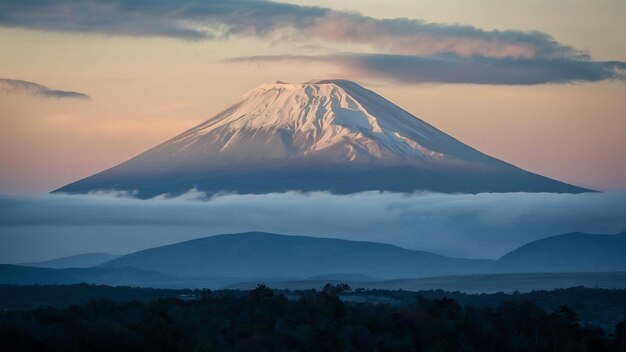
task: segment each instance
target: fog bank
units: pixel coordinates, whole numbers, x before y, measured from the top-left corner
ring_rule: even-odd
[[[423,193],[409,194],[369,192],[348,195],[335,195],[323,192],[309,193],[288,193],[257,195],[219,195],[208,198],[202,193],[193,190],[176,198],[164,196],[142,201],[124,193],[103,193],[84,195],[49,194],[30,197],[0,197],[0,263],[35,261],[88,252],[126,253],[142,249],[215,234],[255,231],[372,241],[389,243],[407,248],[424,250],[451,256],[478,258],[497,258],[504,253],[530,241],[566,232],[614,233],[626,230],[626,192],[567,194],[539,193],[502,193],[456,194]]]

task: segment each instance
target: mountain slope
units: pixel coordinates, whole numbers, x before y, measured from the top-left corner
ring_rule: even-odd
[[[566,271],[613,271],[626,270],[626,232],[614,235],[598,235],[575,232],[554,236],[531,242],[501,257],[498,261],[505,268],[518,270],[551,272]]]
[[[41,262],[31,263],[26,263],[20,264],[26,266],[60,269],[67,268],[89,268],[114,259],[120,256],[106,253],[86,253],[58,258],[53,259]]]
[[[281,235],[251,232],[247,233],[213,236],[150,249],[123,256],[98,266],[102,268],[117,268],[130,267],[161,272],[173,276],[188,278],[210,277],[247,278],[306,278],[323,275],[364,275],[376,278],[411,278],[453,273],[459,274],[479,272],[489,266],[493,261],[449,258],[425,252],[409,250],[394,246],[380,243],[351,241],[336,239]]]
[[[417,118],[375,93],[352,82],[341,80],[330,80],[296,84],[275,83],[262,85],[246,94],[239,102],[203,123],[117,166],[58,189],[63,192],[86,192],[105,189],[137,191],[138,196],[146,198],[165,193],[177,194],[195,188],[208,193],[224,192],[249,193],[281,192],[290,190],[344,193],[372,190],[407,192],[426,190],[445,192],[521,191],[582,192],[586,190],[528,172],[479,152]]]

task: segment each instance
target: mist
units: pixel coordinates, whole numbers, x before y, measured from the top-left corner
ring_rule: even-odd
[[[88,252],[124,253],[216,234],[256,231],[381,242],[451,256],[473,258],[496,258],[527,242],[566,232],[615,233],[626,230],[626,192],[567,194],[543,193],[496,193],[462,194],[420,193],[411,194],[368,192],[349,195],[336,195],[324,192],[304,193],[293,192],[258,195],[238,195],[226,194],[209,197],[195,189],[177,197],[161,196],[147,200],[135,199],[132,194],[116,192],[81,195],[52,194],[24,197],[0,197],[0,263],[29,262]]]

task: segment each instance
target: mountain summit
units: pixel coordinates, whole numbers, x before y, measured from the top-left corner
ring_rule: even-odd
[[[194,188],[211,194],[219,192],[252,193],[282,192],[291,190],[345,193],[373,190],[408,192],[423,190],[443,192],[509,192],[513,191],[578,193],[587,190],[528,172],[477,151],[419,119],[372,91],[347,80],[321,80],[297,84],[279,82],[264,84],[245,94],[239,102],[197,126],[117,166],[63,187],[57,191],[77,193],[98,190],[119,190],[136,191],[140,197],[150,197],[164,193],[179,194]]]

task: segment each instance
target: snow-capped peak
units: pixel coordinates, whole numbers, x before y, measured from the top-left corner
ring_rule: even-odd
[[[344,193],[378,190],[397,192],[413,192],[419,190],[446,192],[496,192],[517,191],[582,192],[586,190],[530,173],[479,152],[431,126],[373,92],[353,82],[342,80],[315,80],[297,84],[277,82],[263,84],[245,94],[240,101],[216,116],[160,145],[112,168],[61,188],[62,192],[85,192],[116,189],[136,192],[146,198],[164,194],[181,194],[193,189],[212,194],[223,192],[248,193],[266,193],[292,191],[324,191]]]
[[[225,111],[159,147],[168,150],[168,154],[189,153],[192,149],[194,154],[214,152],[238,159],[273,159],[298,158],[308,156],[339,161],[369,161],[374,160],[397,161],[421,161],[463,158],[455,152],[457,141],[391,103],[385,99],[353,82],[344,80],[316,80],[303,83],[291,84],[278,81],[261,85],[245,94],[241,101]]]

